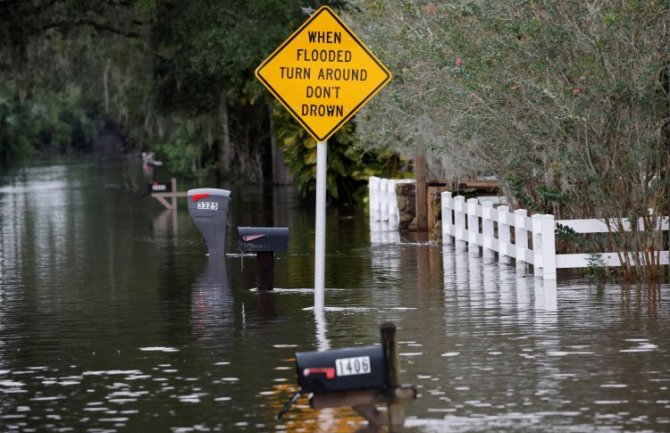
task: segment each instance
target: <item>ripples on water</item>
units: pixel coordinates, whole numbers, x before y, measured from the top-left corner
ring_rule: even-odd
[[[224,262],[208,261],[202,239],[182,208],[175,216],[127,185],[142,185],[131,162],[93,162],[24,169],[0,178],[0,431],[143,431],[354,432],[362,422],[350,409],[311,411],[305,398],[279,423],[272,418],[295,389],[294,352],[379,342],[378,324],[389,319],[397,323],[403,382],[416,385],[421,397],[407,407],[407,430],[413,432],[661,432],[670,430],[669,286],[654,289],[589,286],[580,280],[560,279],[557,289],[510,265],[489,262],[450,247],[400,238],[396,232],[370,231],[365,215],[357,213],[354,218],[329,209],[327,228],[326,313],[316,316],[311,308],[313,217],[289,191],[233,188],[229,255]],[[276,294],[255,292],[255,259],[237,254],[233,230],[237,224],[290,226],[290,253],[276,255]]]

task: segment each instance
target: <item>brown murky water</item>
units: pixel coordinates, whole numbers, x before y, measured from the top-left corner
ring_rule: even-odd
[[[355,432],[363,423],[350,409],[312,411],[305,398],[279,423],[272,418],[296,388],[292,357],[299,351],[378,343],[380,323],[390,320],[398,324],[403,382],[417,385],[421,397],[407,407],[407,432],[670,432],[670,287],[623,289],[619,286],[592,287],[580,280],[559,280],[556,298],[548,301],[541,280],[516,272],[513,266],[488,263],[450,247],[395,237],[393,233],[371,233],[364,211],[329,209],[327,218],[326,311],[322,318],[308,308],[312,305],[314,220],[313,209],[303,207],[291,189],[233,188],[228,258],[209,263],[202,238],[190,220],[184,204],[175,215],[150,198],[141,198],[145,180],[137,163],[125,160],[90,161],[20,169],[0,176],[0,432],[110,432]],[[261,296],[254,291],[255,258],[236,254],[236,226],[273,225],[290,227],[290,251],[276,254],[276,292]]]

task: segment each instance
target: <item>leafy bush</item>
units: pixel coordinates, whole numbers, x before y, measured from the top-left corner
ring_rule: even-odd
[[[166,160],[170,172],[188,178],[196,178],[201,183],[212,177],[216,169],[215,163],[211,162],[203,163],[201,160],[203,153],[200,137],[199,131],[191,124],[186,124],[176,129],[174,133],[170,136],[167,142],[157,145],[156,149],[160,155]]]
[[[327,176],[326,183],[328,195],[333,200],[350,203],[363,197],[367,191],[367,183],[370,176],[396,177],[403,175],[407,168],[397,153],[385,149],[367,150],[359,145],[355,133],[355,123],[350,121],[328,140],[327,155]],[[303,196],[316,190],[316,177],[317,143],[290,115],[283,107],[275,104],[273,125],[277,139],[277,145],[283,150],[285,162],[293,175]]]
[[[0,164],[6,166],[13,162],[21,161],[31,157],[33,150],[33,144],[37,136],[37,132],[35,129],[35,114],[24,105],[20,104],[18,100],[0,92]]]
[[[90,145],[92,134],[92,123],[81,107],[80,94],[78,88],[70,87],[63,93],[45,93],[38,99],[22,102],[16,93],[5,90],[0,90],[0,163],[6,166],[13,163],[18,163],[38,155],[49,155],[53,153],[68,153],[87,149]]]

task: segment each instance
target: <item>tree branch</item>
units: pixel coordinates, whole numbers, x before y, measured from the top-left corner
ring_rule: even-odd
[[[90,19],[85,19],[65,19],[51,22],[35,28],[33,34],[47,31],[51,29],[71,27],[91,27],[97,31],[106,32],[131,38],[140,38],[144,35],[140,32],[132,30],[118,28],[105,23],[100,23]]]

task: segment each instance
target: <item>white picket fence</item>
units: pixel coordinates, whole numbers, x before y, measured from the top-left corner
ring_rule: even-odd
[[[495,207],[489,202],[480,203],[475,197],[467,200],[461,196],[452,197],[452,192],[442,192],[441,197],[442,225],[442,236],[444,244],[456,243],[457,247],[466,247],[474,255],[478,255],[481,247],[483,257],[491,257],[497,252],[499,261],[505,262],[514,257],[518,268],[528,264],[533,265],[535,276],[555,280],[557,268],[584,268],[590,265],[589,259],[593,256],[587,254],[556,254],[555,245],[555,230],[558,224],[569,227],[578,233],[604,233],[608,231],[607,224],[602,220],[593,219],[577,220],[555,220],[553,215],[539,214],[528,216],[527,210],[520,209],[510,213],[508,205]],[[617,252],[604,252],[598,254],[600,263],[606,266],[621,266]],[[668,251],[657,251],[658,263],[666,265],[670,263]],[[661,229],[667,231],[669,226],[667,216],[661,222]],[[631,225],[626,220],[624,224]]]
[[[386,227],[397,230],[399,222],[399,210],[397,200],[396,185],[404,183],[415,183],[414,179],[390,179],[375,177],[369,177],[369,210],[371,223],[384,222]]]

